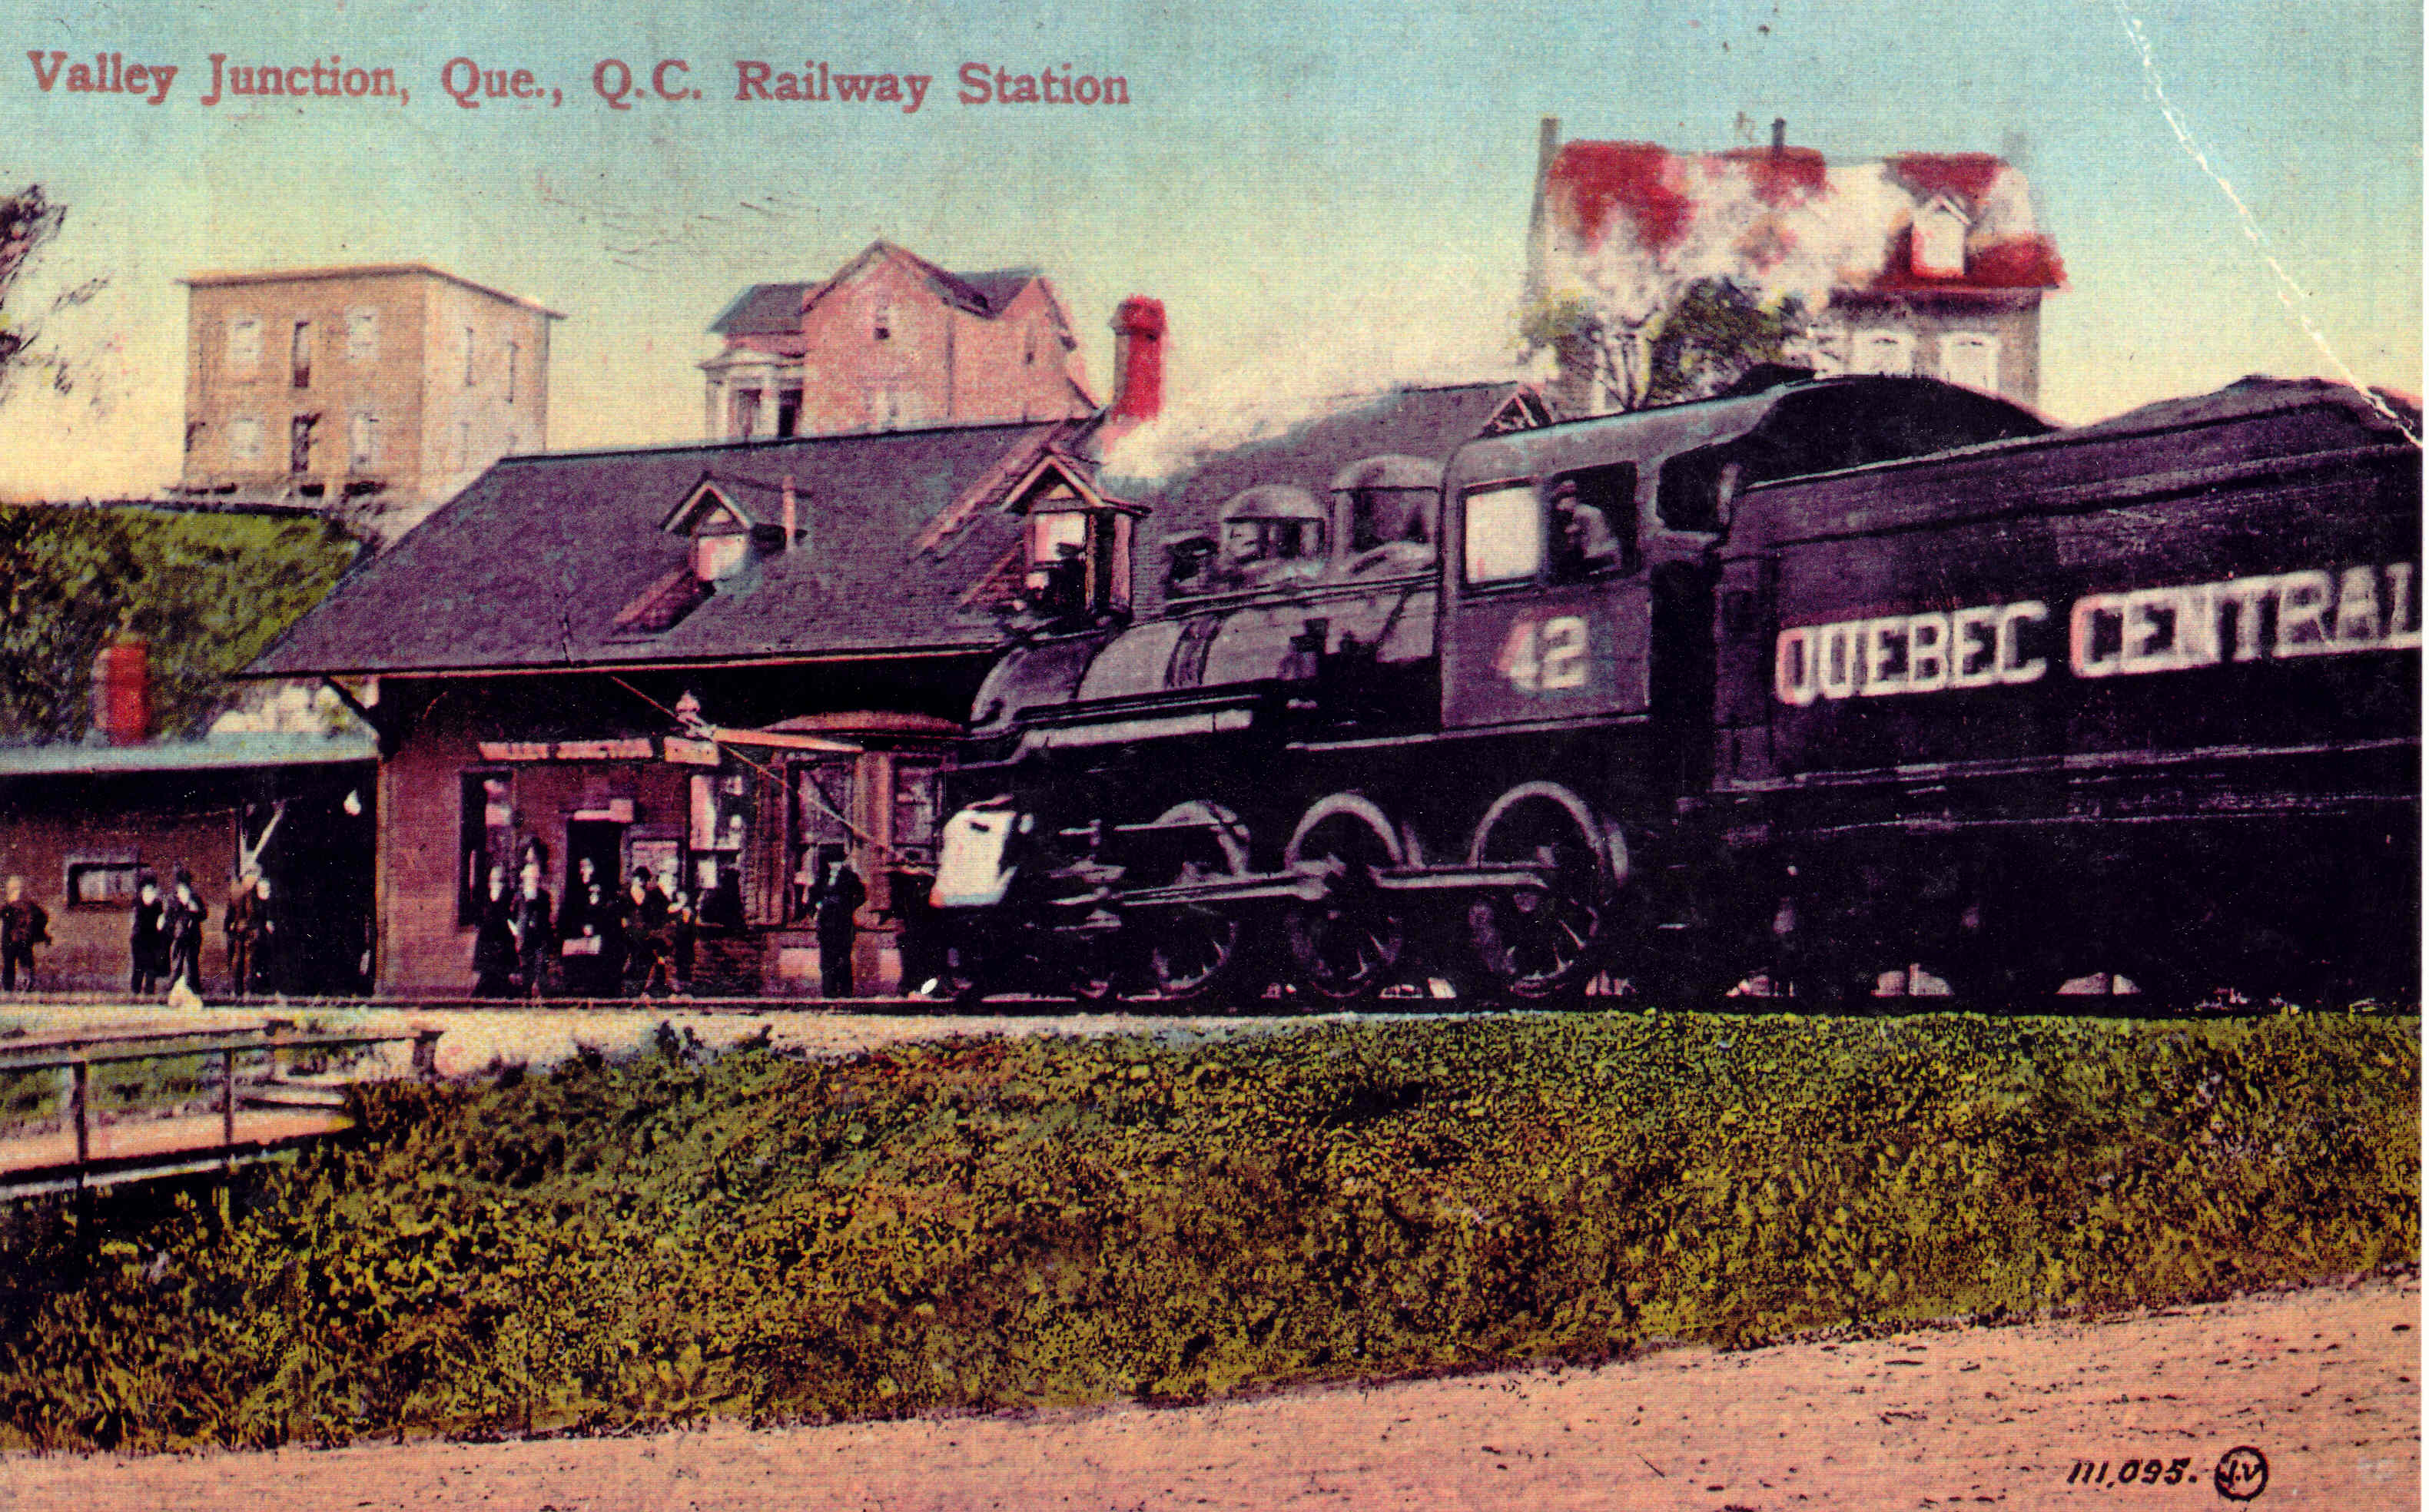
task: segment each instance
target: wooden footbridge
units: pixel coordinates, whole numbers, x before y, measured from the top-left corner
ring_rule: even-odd
[[[440,1031],[433,1029],[342,1034],[294,1032],[285,1023],[273,1022],[233,1030],[157,1029],[17,1042],[0,1047],[0,1094],[22,1097],[29,1078],[53,1078],[61,1095],[59,1111],[19,1133],[0,1132],[0,1201],[218,1171],[272,1159],[353,1127],[344,1089],[354,1076],[336,1056],[409,1042],[415,1072],[430,1075]],[[124,1105],[114,1110],[95,1106],[112,1096]],[[167,1076],[144,1075],[146,1067],[165,1067]]]

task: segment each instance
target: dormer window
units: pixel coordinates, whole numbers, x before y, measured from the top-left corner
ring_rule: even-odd
[[[1915,213],[1912,240],[1912,273],[1921,278],[1959,278],[1965,274],[1964,240],[1968,223],[1962,212],[1945,197],[1936,197]]]
[[[1040,461],[1008,497],[1005,508],[1022,518],[1021,549],[996,570],[1007,576],[1016,568],[1017,580],[1003,583],[1002,595],[1052,622],[1087,624],[1128,615],[1131,602],[1132,544],[1137,507],[1102,497],[1083,473],[1051,453]]]

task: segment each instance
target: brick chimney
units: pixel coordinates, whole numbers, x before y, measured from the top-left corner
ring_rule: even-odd
[[[1112,323],[1117,337],[1115,360],[1116,389],[1107,416],[1110,420],[1125,427],[1151,420],[1161,412],[1165,314],[1161,300],[1133,295],[1121,302]]]
[[[151,718],[147,641],[123,633],[100,651],[93,666],[92,725],[109,746],[140,745],[149,737]]]

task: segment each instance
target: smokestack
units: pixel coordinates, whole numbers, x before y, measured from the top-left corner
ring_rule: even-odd
[[[109,746],[140,745],[149,737],[151,716],[147,642],[141,638],[121,633],[96,656],[93,671],[92,724]]]
[[[1116,336],[1116,390],[1107,417],[1112,421],[1130,424],[1144,423],[1161,413],[1164,369],[1164,338],[1166,328],[1165,312],[1160,300],[1133,295],[1121,302],[1112,324]]]
[[[793,475],[788,472],[783,476],[781,513],[783,538],[782,551],[793,551],[798,534],[798,506]]]
[[[1775,117],[1771,126],[1771,146],[1773,153],[1777,154],[1785,151],[1787,144],[1787,123],[1784,118]]]

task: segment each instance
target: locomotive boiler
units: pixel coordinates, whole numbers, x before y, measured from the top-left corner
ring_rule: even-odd
[[[934,902],[960,985],[1186,997],[1278,982],[1331,1000],[1419,981],[1527,1000],[1600,986],[1663,995],[2206,991],[2405,991],[2417,962],[2420,452],[2387,403],[2330,384],[2256,381],[2063,432],[1998,399],[1925,379],[1771,374],[1714,400],[1477,438],[1447,462],[1379,455],[1344,469],[1326,497],[1266,483],[1231,498],[1213,534],[1172,541],[1163,610],[1131,624],[1069,613],[1023,635],[985,681],[954,770]]]

